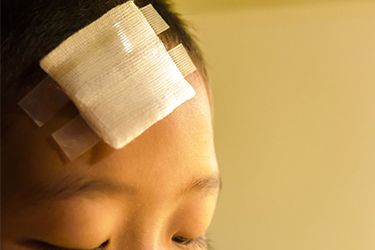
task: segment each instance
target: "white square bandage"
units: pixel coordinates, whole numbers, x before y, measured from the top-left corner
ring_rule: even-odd
[[[71,36],[41,60],[40,64],[43,70],[62,86],[70,98],[78,108],[82,116],[99,137],[116,149],[121,148],[142,133],[151,126],[172,112],[175,108],[191,98],[195,95],[195,91],[185,79],[151,26],[145,17],[132,0],[113,9],[100,18]]]

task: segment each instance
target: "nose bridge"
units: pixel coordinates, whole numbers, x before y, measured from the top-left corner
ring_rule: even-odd
[[[170,244],[167,225],[168,225],[168,217],[162,211],[148,207],[144,206],[137,211],[133,213],[131,217],[126,218],[126,222],[123,229],[118,236],[118,242],[120,247],[115,249],[148,250],[166,250],[171,248],[167,246]]]
[[[121,237],[119,241],[119,245],[123,247],[118,249],[134,250],[164,250],[168,249],[166,246],[167,242],[165,240],[166,238],[159,227],[154,227],[150,226],[150,228],[131,228]]]
[[[161,234],[162,234],[161,230],[162,230],[161,226],[154,222],[155,223],[149,222],[144,222],[137,231],[133,229],[133,239],[136,244],[136,248],[133,249],[144,250],[148,249],[157,250],[161,249],[162,239]]]

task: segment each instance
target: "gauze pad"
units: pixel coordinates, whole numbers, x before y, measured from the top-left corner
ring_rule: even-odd
[[[83,118],[79,115],[74,119],[52,134],[52,136],[59,145],[69,159],[72,160],[76,158],[85,152],[101,140],[97,135],[85,122]],[[169,54],[184,77],[195,71],[196,69],[188,54],[184,48],[182,44],[180,44],[168,51]]]
[[[41,60],[40,64],[43,70],[55,80],[65,91],[80,111],[81,115],[98,136],[111,146],[117,149],[121,148],[154,124],[172,112],[175,108],[195,95],[195,91],[185,79],[144,15],[133,2],[129,1],[112,9],[100,18],[71,36]]]

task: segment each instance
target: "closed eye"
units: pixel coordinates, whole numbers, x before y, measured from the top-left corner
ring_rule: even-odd
[[[30,241],[25,244],[33,249],[46,250],[104,250],[106,245],[108,244],[108,241],[105,242],[96,248],[86,249],[67,248],[53,245],[45,242],[39,241]]]
[[[172,239],[175,242],[182,245],[190,246],[190,245],[194,247],[195,250],[195,247],[199,247],[202,249],[207,249],[207,243],[205,238],[204,235],[201,236],[195,239],[187,238],[179,236],[173,236]]]

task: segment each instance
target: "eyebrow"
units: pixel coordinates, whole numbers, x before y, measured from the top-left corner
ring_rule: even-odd
[[[121,183],[107,180],[108,179],[88,180],[82,177],[68,176],[60,181],[58,184],[48,185],[42,185],[30,191],[27,195],[29,199],[38,200],[64,200],[80,196],[90,198],[97,197],[97,194],[109,195],[119,193],[126,193],[135,194],[140,191],[138,187],[131,186],[125,183]],[[196,176],[192,178],[190,182],[176,194],[180,196],[196,193],[201,193],[207,195],[217,194],[221,189],[221,179],[219,173],[215,172],[210,175],[198,177]],[[96,193],[96,197],[92,195]]]
[[[222,184],[221,179],[219,173],[213,173],[211,175],[199,178],[192,178],[191,182],[185,187],[181,193],[181,195],[182,195],[195,192],[206,192],[209,194],[213,192],[220,192],[221,190]]]

